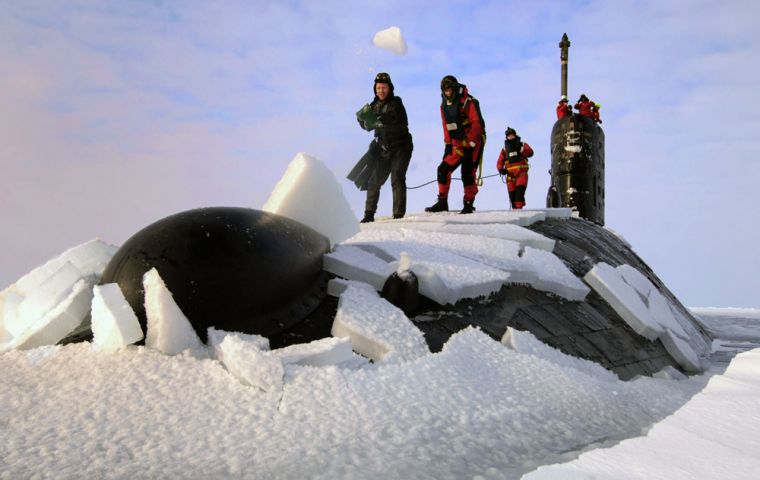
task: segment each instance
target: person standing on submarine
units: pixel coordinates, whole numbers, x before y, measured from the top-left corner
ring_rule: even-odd
[[[360,223],[373,222],[379,200],[381,187],[390,175],[393,198],[393,219],[403,218],[406,211],[406,175],[413,149],[412,137],[408,129],[408,118],[401,98],[394,94],[394,86],[388,73],[383,72],[376,75],[374,82],[374,100],[362,109],[357,116],[360,126],[369,131],[374,130],[374,142],[379,149],[374,168],[368,180],[364,216]]]
[[[463,209],[458,213],[469,214],[475,212],[474,202],[478,189],[476,178],[477,169],[480,162],[485,141],[485,127],[478,101],[468,93],[468,88],[451,75],[442,78],[440,86],[442,100],[440,108],[445,146],[443,158],[437,170],[438,192],[437,202],[432,206],[425,208],[425,212],[439,212],[448,211],[448,197],[452,172],[461,165],[461,175],[464,188]]]
[[[522,209],[525,205],[525,193],[528,183],[528,169],[529,171],[528,159],[534,152],[528,143],[522,142],[521,138],[513,128],[507,127],[505,134],[505,142],[497,161],[497,169],[501,175],[506,176],[506,182],[510,201],[512,209]]]

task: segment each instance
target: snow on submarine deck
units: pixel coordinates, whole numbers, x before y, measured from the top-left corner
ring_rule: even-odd
[[[431,351],[439,351],[451,335],[469,326],[476,326],[495,339],[500,340],[510,327],[530,332],[543,342],[570,355],[597,362],[626,380],[638,375],[651,375],[667,367],[674,367],[686,372],[699,372],[712,344],[708,334],[621,237],[591,222],[571,216],[568,209],[541,210],[480,212],[470,215],[460,215],[452,213],[411,215],[401,220],[384,220],[362,225],[359,233],[339,244],[325,258],[325,269],[340,277],[368,283],[380,291],[384,279],[394,271],[402,252],[411,256],[411,269],[419,278],[421,295],[427,298],[423,310],[409,320],[423,332]],[[283,343],[290,343],[286,333]]]

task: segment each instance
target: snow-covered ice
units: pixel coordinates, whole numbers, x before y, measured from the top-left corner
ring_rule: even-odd
[[[373,44],[377,47],[394,53],[398,55],[405,55],[407,52],[407,45],[399,27],[391,26],[391,27],[377,32],[373,38]]]
[[[92,282],[85,280],[78,280],[71,288],[69,294],[60,303],[50,310],[41,318],[34,322],[12,340],[10,344],[11,348],[28,349],[48,345],[53,345],[64,338],[81,324],[90,309],[92,298]]]
[[[637,333],[651,340],[655,340],[666,331],[664,327],[657,322],[651,314],[645,302],[633,287],[625,282],[620,272],[616,268],[604,263],[598,263],[585,275],[584,279],[628,324]]]
[[[695,332],[695,328],[654,286],[644,275],[627,265],[622,265],[616,268],[604,263],[598,263],[583,278],[636,332],[652,340],[659,339],[668,352],[686,371],[697,372],[702,370],[702,361],[700,357],[709,353],[709,348],[701,335]]]
[[[610,381],[619,381],[617,375],[594,362],[579,358],[569,356],[558,350],[547,345],[539,340],[530,332],[517,330],[509,326],[501,340],[502,344],[522,354],[532,355],[566,368],[572,368],[601,380]]]
[[[392,274],[394,270],[392,265],[373,254],[355,246],[347,245],[339,245],[331,252],[323,256],[323,270],[344,278],[366,283],[372,285],[377,291],[381,290],[388,276]]]
[[[169,355],[175,355],[187,350],[200,351],[204,347],[189,321],[177,305],[157,270],[153,268],[144,275],[143,279],[145,306],[147,321],[147,331],[145,337],[145,345],[150,348],[155,349]]]
[[[358,232],[358,222],[336,178],[323,162],[318,159],[303,153],[298,153],[290,163],[285,173],[276,186],[262,210],[284,216],[300,222],[312,228],[329,239],[333,246]]]
[[[142,340],[144,336],[142,329],[134,312],[116,283],[93,286],[93,295],[91,311],[91,326],[93,334],[93,346],[102,351],[115,351]]]
[[[350,338],[353,346],[353,350],[377,362],[402,362],[417,358],[429,352],[422,332],[414,326],[402,311],[379,296],[374,290],[349,285],[341,296],[332,329],[332,336]]]
[[[672,415],[653,426],[645,436],[625,440],[611,448],[593,450],[568,463],[543,467],[523,477],[527,480],[552,479],[602,480],[666,478],[670,480],[715,479],[757,479],[760,471],[760,439],[756,433],[760,422],[760,412],[757,401],[760,396],[760,349],[738,354],[722,375],[713,376],[705,388]]]

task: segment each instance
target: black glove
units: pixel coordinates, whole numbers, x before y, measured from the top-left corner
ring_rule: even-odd
[[[506,175],[508,174],[508,170],[506,168],[503,168],[499,169],[499,174],[502,175]]]
[[[450,144],[446,144],[445,146],[444,157],[451,155],[452,151],[452,145]]]

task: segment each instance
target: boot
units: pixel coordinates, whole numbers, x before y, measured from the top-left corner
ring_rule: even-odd
[[[360,223],[369,223],[374,222],[374,212],[365,212],[365,214]]]
[[[393,219],[400,219],[404,217],[404,214],[393,214]]]
[[[474,212],[475,211],[474,202],[473,200],[468,201],[466,200],[465,199],[463,209],[458,213],[463,214],[470,214]]]
[[[441,212],[448,211],[448,205],[447,198],[438,196],[438,201],[433,205],[425,208],[425,212]]]

